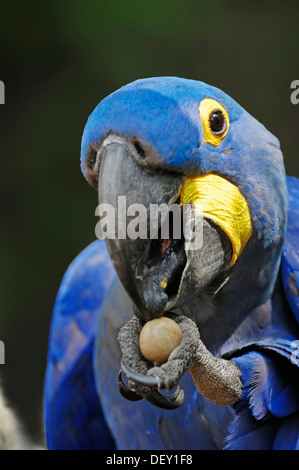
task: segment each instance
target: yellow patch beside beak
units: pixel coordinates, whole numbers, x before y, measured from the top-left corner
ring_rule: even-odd
[[[245,199],[237,187],[224,178],[214,174],[209,174],[196,177],[187,177],[180,194],[180,204],[191,204],[201,212],[204,217],[212,220],[224,231],[231,241],[233,251],[232,266],[241,254],[252,233],[252,227],[249,209]]]

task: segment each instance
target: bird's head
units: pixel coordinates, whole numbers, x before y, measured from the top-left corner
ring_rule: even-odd
[[[81,152],[82,170],[86,178],[98,191],[105,221],[110,223],[108,207],[114,208],[115,224],[109,227],[110,235],[107,239],[108,249],[120,280],[134,303],[137,316],[144,320],[163,315],[167,311],[187,304],[205,293],[216,301],[225,293],[228,304],[234,302],[234,310],[250,309],[271,294],[279,263],[279,258],[286,225],[286,186],[283,159],[278,140],[229,96],[218,89],[201,82],[172,77],[161,77],[139,80],[121,88],[100,102],[89,118],[83,134]],[[198,245],[187,244],[185,228],[190,218],[198,221],[199,232]],[[160,218],[156,218],[156,211],[162,203],[164,210]],[[244,282],[249,293],[250,300],[244,301]],[[169,232],[162,233],[163,223],[169,222]],[[193,207],[184,220],[184,207]],[[176,236],[174,228],[181,229],[182,236]]]

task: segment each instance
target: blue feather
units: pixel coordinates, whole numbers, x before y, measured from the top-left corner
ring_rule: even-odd
[[[247,400],[254,417],[258,420],[271,416],[282,417],[287,416],[295,412],[299,411],[299,404],[297,392],[299,385],[299,371],[298,367],[285,359],[269,352],[263,353],[253,351],[234,359],[242,371],[243,383],[244,387],[242,401]]]
[[[86,248],[71,264],[62,281],[55,304],[49,342],[48,363],[45,382],[45,392],[44,403],[46,436],[49,449],[78,448],[114,448],[114,441],[103,417],[100,399],[97,395],[92,364],[94,336],[101,305],[105,297],[105,293],[115,274],[103,240],[98,240]]]
[[[267,450],[272,449],[276,434],[278,424],[274,421],[264,421],[262,420],[258,421],[254,419],[249,409],[245,409],[239,413],[235,419],[229,426],[229,433],[226,439],[226,444],[224,448],[227,450]]]
[[[298,323],[299,323],[299,236],[298,238],[299,230],[299,180],[296,178],[287,177],[288,191],[288,199],[289,203],[288,208],[288,229],[286,233],[285,240],[282,252],[282,259],[281,268],[282,276],[286,297]]]

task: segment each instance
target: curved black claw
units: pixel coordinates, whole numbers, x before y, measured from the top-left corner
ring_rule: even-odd
[[[143,396],[148,402],[160,408],[167,410],[171,410],[175,409],[179,407],[183,404],[184,400],[184,392],[178,385],[176,391],[170,396],[166,396],[155,390],[147,391]]]
[[[121,369],[118,378],[118,387],[120,392],[123,397],[129,400],[134,401],[140,400],[142,398],[146,399],[150,403],[162,409],[171,410],[178,408],[184,401],[184,392],[178,385],[175,392],[169,396],[162,395],[157,389],[159,389],[161,385],[160,379],[157,377],[143,375],[136,372],[128,366],[122,358],[121,363]],[[140,395],[128,388],[123,382],[121,378],[121,373],[123,372],[127,379],[136,383],[140,388],[140,385],[144,387],[150,387],[150,390],[142,391]]]
[[[130,401],[138,401],[142,399],[144,398],[128,388],[124,383],[121,376],[122,371],[120,369],[118,376],[118,389],[121,395],[125,398]]]
[[[135,371],[127,365],[123,359],[121,359],[121,370],[128,380],[131,380],[140,386],[142,386],[149,387],[153,389],[157,389],[161,388],[161,383],[158,377],[144,375],[139,373]]]

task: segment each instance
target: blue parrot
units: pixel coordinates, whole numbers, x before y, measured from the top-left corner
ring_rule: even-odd
[[[79,254],[66,271],[57,294],[50,331],[44,398],[45,429],[48,449],[189,449],[299,449],[299,180],[286,176],[279,140],[223,91],[202,82],[174,77],[158,77],[138,80],[121,88],[101,101],[89,117],[82,136],[81,165],[84,176],[98,192],[100,204],[114,208],[117,222],[125,215],[125,222],[134,220],[120,204],[124,195],[127,205],[143,204],[148,215],[150,206],[166,205],[168,220],[171,206],[191,205],[191,220],[201,207],[201,246],[191,250],[186,234],[176,239],[172,228],[164,238],[161,233],[166,214],[159,219],[155,234],[135,237],[111,236],[96,240]],[[141,355],[138,340],[140,331],[148,321],[169,316],[181,327],[182,341],[164,362],[152,362]]]

